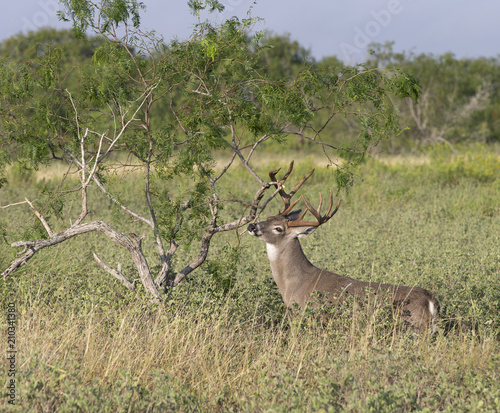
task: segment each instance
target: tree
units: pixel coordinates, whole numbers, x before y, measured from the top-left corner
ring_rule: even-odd
[[[259,61],[265,74],[277,80],[283,80],[297,75],[300,70],[309,65],[310,66],[313,61],[310,51],[301,46],[297,41],[291,39],[289,34],[283,35],[272,35],[266,34],[262,42],[263,48]]]
[[[73,31],[82,39],[89,29],[101,38],[90,63],[71,68],[78,81],[70,84],[66,65],[62,64],[63,49],[55,45],[45,47],[40,55],[23,65],[5,57],[0,75],[2,95],[0,101],[2,166],[17,160],[34,168],[43,163],[64,162],[68,169],[47,205],[39,206],[27,199],[23,200],[38,218],[45,232],[36,239],[16,241],[11,247],[23,249],[3,273],[4,278],[29,261],[39,250],[90,232],[101,232],[130,255],[146,291],[157,299],[164,285],[175,286],[205,261],[214,234],[236,229],[255,219],[277,192],[265,194],[276,182],[263,179],[252,166],[253,160],[269,141],[282,141],[299,137],[321,146],[327,158],[341,154],[346,161],[333,170],[340,190],[352,184],[352,170],[379,140],[399,130],[396,113],[388,95],[417,99],[419,90],[415,79],[398,70],[340,66],[318,68],[308,63],[297,73],[286,79],[272,79],[262,65],[262,33],[249,35],[253,20],[232,18],[218,25],[198,18],[203,10],[220,11],[224,7],[217,0],[189,1],[189,6],[199,20],[191,38],[166,44],[155,32],[141,30],[140,12],[145,6],[136,0],[108,0],[95,3],[81,0],[65,0],[61,18],[73,20]],[[90,205],[89,190],[96,187],[118,206],[122,214],[142,223],[154,240],[160,269],[154,275],[142,249],[142,238],[132,233],[125,235],[101,220],[88,221]],[[109,184],[113,171],[123,163],[143,177],[143,210],[124,204]],[[220,193],[220,185],[235,162],[240,162],[257,183],[252,199],[223,198]],[[359,126],[358,134],[342,148],[323,141],[323,131],[336,115],[352,117]],[[81,210],[72,223],[56,231],[53,222],[43,212],[51,208],[58,212],[63,206],[63,200],[76,192],[81,196]],[[179,246],[198,242],[198,255],[174,270],[172,260]],[[227,202],[241,205],[239,216],[224,223],[219,212]],[[131,289],[135,286],[117,269],[112,269],[94,253],[97,263]],[[73,170],[78,173],[78,184],[69,188],[64,187],[68,173]],[[214,151],[224,152],[227,162],[215,169]],[[179,192],[174,187],[181,179],[188,188]]]
[[[410,133],[405,136],[414,140],[410,145],[416,148],[423,144],[443,142],[451,145],[460,142],[493,142],[498,139],[500,127],[498,120],[499,94],[498,95],[500,67],[498,59],[488,59],[484,58],[470,59],[466,58],[458,59],[451,52],[438,56],[422,54],[418,55],[411,53],[397,53],[393,51],[394,42],[388,42],[384,44],[372,44],[372,53],[369,63],[389,68],[399,67],[419,78],[422,90],[418,105],[411,101],[400,102],[400,116],[410,128]]]

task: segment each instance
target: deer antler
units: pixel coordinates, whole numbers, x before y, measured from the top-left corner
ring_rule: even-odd
[[[338,211],[341,201],[341,197],[339,200],[334,210],[332,212],[333,202],[333,194],[330,189],[330,204],[328,210],[326,214],[322,216],[320,212],[322,204],[322,197],[320,193],[319,205],[317,210],[313,208],[309,202],[302,195],[302,199],[307,209],[302,213],[298,220],[291,221],[287,222],[289,227],[310,226],[319,226],[328,221]],[[316,218],[317,222],[309,222],[303,221],[303,219],[308,210],[312,215]]]
[[[276,178],[276,174],[282,169],[273,170],[268,173],[272,181],[275,182],[275,187],[280,190],[278,192],[283,200],[285,205],[285,210],[279,214],[284,215],[289,213],[293,208],[301,199],[295,201],[291,204],[291,199],[307,179],[314,173],[315,169],[313,169],[310,173],[303,177],[301,181],[293,188],[291,192],[287,194],[283,189],[284,183],[293,170],[294,161],[292,161],[287,172],[285,174],[282,179],[278,181]]]

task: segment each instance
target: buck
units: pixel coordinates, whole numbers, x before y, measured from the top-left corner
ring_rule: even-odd
[[[365,297],[370,294],[386,297],[391,300],[394,314],[416,329],[423,330],[431,328],[434,333],[439,312],[439,303],[431,293],[423,288],[403,286],[361,281],[315,267],[306,257],[301,247],[299,239],[310,235],[321,225],[329,221],[338,210],[341,200],[333,209],[333,195],[330,190],[330,202],[326,215],[321,215],[322,198],[320,193],[319,207],[315,210],[303,195],[301,198],[306,208],[303,213],[301,210],[291,211],[300,200],[291,201],[293,196],[303,184],[313,173],[314,169],[307,175],[288,194],[284,191],[283,184],[293,170],[293,161],[287,172],[280,181],[275,178],[280,169],[271,171],[269,175],[285,204],[284,211],[263,221],[249,224],[248,229],[249,234],[265,242],[273,277],[287,307],[292,307],[293,302],[302,308],[310,301],[315,292],[319,292],[331,304],[338,303],[348,296]],[[315,217],[316,221],[303,221],[308,211]]]

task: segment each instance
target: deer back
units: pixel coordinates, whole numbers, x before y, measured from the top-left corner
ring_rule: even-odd
[[[286,304],[289,308],[294,302],[303,307],[307,304],[314,292],[319,292],[330,303],[338,303],[350,296],[358,297],[377,296],[390,302],[395,312],[403,319],[416,328],[424,329],[431,325],[435,330],[435,322],[439,313],[439,304],[430,292],[422,288],[361,281],[318,268],[309,261],[302,250],[299,239],[310,235],[321,225],[327,222],[339,210],[340,200],[334,210],[332,193],[330,191],[330,204],[325,215],[321,215],[322,197],[317,209],[313,208],[302,195],[306,210],[290,211],[299,201],[291,202],[291,198],[300,187],[312,174],[314,170],[300,181],[298,185],[288,194],[283,189],[284,180],[290,175],[294,162],[280,182],[274,177],[278,171],[270,171],[270,176],[285,204],[284,211],[261,222],[252,223],[248,227],[248,232],[266,243],[272,274]],[[315,221],[304,221],[307,212],[314,216]]]

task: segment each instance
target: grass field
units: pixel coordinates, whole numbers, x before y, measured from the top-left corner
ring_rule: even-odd
[[[475,147],[456,153],[437,150],[415,161],[392,159],[370,160],[359,170],[359,180],[335,217],[302,243],[306,254],[315,265],[359,279],[420,286],[433,292],[441,303],[442,317],[437,335],[417,334],[396,328],[384,311],[371,312],[355,303],[327,322],[313,313],[287,312],[271,277],[264,244],[244,234],[228,233],[214,239],[209,260],[158,304],[152,304],[142,289],[130,292],[96,265],[91,254],[96,250],[110,263],[121,261],[126,269],[131,267],[123,253],[98,234],[89,234],[40,252],[24,267],[0,285],[2,309],[2,349],[8,350],[7,314],[16,309],[16,407],[8,406],[8,369],[1,369],[2,387],[0,410],[26,412],[233,411],[262,412],[403,412],[407,411],[500,412],[500,166],[498,149]],[[3,270],[16,255],[9,244],[30,235],[23,228],[34,219],[25,204],[0,211],[0,228],[4,228],[4,241],[0,245],[0,266]],[[11,171],[11,184],[0,190],[0,206],[25,199],[25,195],[36,198],[41,185],[34,175],[24,177]],[[313,202],[333,184],[331,171],[320,166],[304,191]],[[119,228],[127,220],[117,215],[103,198],[94,214]],[[236,167],[231,190],[255,190],[255,184]],[[296,166],[295,179],[313,166],[307,158]],[[134,182],[127,181],[123,190],[133,196]],[[279,206],[276,201],[265,215],[275,213]],[[65,211],[71,213],[71,203]]]

